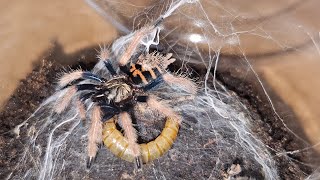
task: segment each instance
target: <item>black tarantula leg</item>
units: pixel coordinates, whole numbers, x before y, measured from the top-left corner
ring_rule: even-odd
[[[142,102],[146,103],[149,97],[150,96],[146,96],[140,95],[142,96],[136,96],[136,101],[141,102]]]
[[[107,68],[111,75],[114,75],[112,76],[116,75],[116,72],[109,60],[105,60],[103,61],[106,68]]]
[[[92,84],[78,84],[74,86],[77,88],[77,91],[90,90],[100,90],[100,88],[101,90],[100,85]]]
[[[150,83],[143,87],[143,90],[146,91],[150,90],[159,84],[160,84],[164,81],[162,75],[161,75],[158,77]]]
[[[116,115],[120,113],[120,110],[114,106],[113,106],[109,104],[101,104],[103,103],[99,104],[100,107],[103,113],[103,117],[102,121],[103,123],[107,121]]]
[[[84,73],[83,71],[82,77],[83,79],[87,79],[94,80],[98,82],[104,82],[104,79],[100,77],[99,76],[92,73],[93,72],[86,71]]]
[[[105,46],[101,47],[100,45],[100,52],[98,56],[97,57],[101,62],[102,60],[104,64],[106,68],[107,68],[111,75],[116,75],[116,71],[113,66],[109,58],[110,58],[109,56],[110,54],[108,49]]]
[[[104,82],[104,79],[100,77],[99,76],[87,71],[78,70],[67,74],[63,75],[59,80],[58,84],[60,88],[63,88],[69,84],[80,79],[88,79],[93,80],[99,82]]]
[[[128,75],[131,75],[130,70],[130,68],[126,65],[122,65],[124,66],[120,66],[120,70],[124,73]]]
[[[135,164],[136,168],[140,169],[142,168],[142,164],[141,153],[140,148],[137,142],[137,135],[136,130],[133,126],[132,121],[130,115],[126,112],[124,111],[119,114],[119,118],[120,124],[124,131],[124,134],[128,141],[128,147],[131,151],[132,154],[135,158]]]
[[[90,128],[88,134],[88,153],[87,168],[90,168],[96,157],[98,150],[98,145],[101,144],[102,140],[102,120],[101,122],[102,113],[100,107],[96,105],[94,105],[92,109],[91,122]]]
[[[92,97],[95,93],[96,92],[86,92],[88,93],[80,94],[79,96],[80,102],[81,100],[84,104],[86,100]]]

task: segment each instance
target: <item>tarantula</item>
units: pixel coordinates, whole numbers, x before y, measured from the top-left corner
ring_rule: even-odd
[[[128,142],[128,148],[135,159],[135,163],[136,167],[141,168],[141,150],[137,142],[137,135],[130,116],[127,111],[131,109],[138,103],[146,103],[148,107],[179,123],[180,123],[182,118],[171,107],[160,101],[158,97],[154,95],[145,95],[151,90],[156,89],[159,84],[166,83],[192,95],[196,94],[197,88],[194,82],[184,77],[176,76],[166,71],[167,67],[175,61],[171,53],[164,55],[157,52],[150,53],[145,50],[141,52],[139,56],[134,55],[140,45],[140,41],[153,29],[149,27],[140,30],[135,33],[126,49],[117,61],[112,59],[117,59],[117,57],[111,58],[109,51],[103,47],[98,57],[112,78],[105,78],[91,72],[79,70],[67,73],[60,78],[58,83],[59,89],[65,93],[57,100],[54,108],[55,112],[59,114],[63,112],[70,103],[72,99],[75,99],[76,105],[81,119],[85,119],[90,116],[91,122],[88,134],[88,154],[87,167],[90,168],[98,150],[98,146],[102,141],[102,133],[103,123],[109,121],[117,116],[120,125],[124,132],[125,137]],[[85,106],[86,101],[91,102],[89,106]]]

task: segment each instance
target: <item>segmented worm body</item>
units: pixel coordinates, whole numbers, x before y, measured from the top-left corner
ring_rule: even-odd
[[[139,144],[141,151],[142,159],[143,163],[147,163],[152,161],[160,157],[164,154],[170,149],[174,142],[177,136],[179,129],[179,124],[176,120],[171,118],[167,118],[166,121],[165,126],[160,135],[154,140],[147,143]],[[132,154],[131,150],[128,147],[128,141],[123,135],[117,128],[113,118],[104,123],[103,136],[103,141],[105,145],[113,154],[122,159],[129,162],[134,162],[135,158]]]

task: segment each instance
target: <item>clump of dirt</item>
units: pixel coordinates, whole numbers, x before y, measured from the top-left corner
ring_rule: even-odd
[[[18,140],[11,130],[30,116],[45,99],[54,93],[55,89],[55,83],[60,73],[68,66],[72,69],[79,67],[83,69],[91,69],[95,62],[96,52],[95,47],[90,47],[70,55],[66,55],[57,43],[54,48],[45,53],[39,59],[33,70],[25,79],[21,81],[19,86],[2,110],[0,114],[0,135],[0,178],[3,179],[8,176],[18,162],[23,148],[23,138]],[[305,146],[296,138],[292,135],[275,114],[259,85],[253,75],[249,76],[246,67],[237,66],[234,62],[230,63],[227,59],[220,66],[218,72],[218,79],[226,85],[231,90],[235,91],[240,96],[242,101],[252,113],[250,114],[255,122],[255,132],[270,149],[274,156],[278,167],[280,177],[283,179],[297,179],[305,177],[305,174],[310,174],[313,169],[303,163],[310,162],[310,157],[315,157],[316,154],[312,150],[286,156],[277,156],[277,152],[283,152],[301,149]],[[172,171],[176,172],[171,179],[191,179],[201,177],[207,178],[211,177],[210,171],[215,168],[216,162],[211,159],[214,154],[210,149],[203,148],[201,151],[194,151],[194,153],[201,153],[201,159],[194,160],[189,154],[179,154],[173,149],[167,154],[171,160],[175,160],[174,165],[162,169],[163,173],[167,171]],[[141,177],[138,173],[134,175],[125,170],[133,167],[130,163],[122,163],[122,167],[116,167],[107,171],[114,172],[109,174],[99,174],[99,170],[94,170],[88,175],[88,179],[103,178],[109,177],[108,179],[116,178],[123,179],[153,177],[157,176],[152,168],[146,169]],[[209,136],[189,133],[188,131],[182,131],[179,135],[183,138],[188,138],[188,141],[195,141],[204,146],[214,146],[214,141],[208,141]],[[239,175],[243,177],[254,177],[261,180],[263,176],[259,170],[253,166],[246,166]],[[275,108],[288,112],[288,107],[278,98],[272,98],[277,99]],[[229,165],[236,164],[250,164],[250,162],[245,162],[240,158],[232,157],[233,160],[228,161]],[[107,160],[116,164],[122,160],[116,159],[108,159],[98,159],[97,163]],[[165,161],[154,163],[160,167],[169,164]],[[195,167],[191,162],[201,162],[201,165]],[[183,147],[185,145],[178,140],[177,146]],[[227,163],[225,168],[220,171],[227,171],[228,167]],[[190,164],[180,164],[189,160]],[[107,153],[103,152],[98,156],[103,156]],[[199,70],[198,73],[202,74],[203,70]],[[66,171],[67,173],[69,168],[73,168],[67,166]],[[68,178],[69,173],[63,175]],[[117,168],[123,170],[117,172]],[[194,172],[189,174],[183,172]],[[179,161],[182,157],[184,161]]]

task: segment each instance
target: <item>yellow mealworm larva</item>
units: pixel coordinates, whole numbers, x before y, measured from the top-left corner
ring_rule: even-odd
[[[163,130],[159,136],[154,140],[147,143],[141,144],[140,145],[141,152],[142,158],[143,163],[147,163],[152,161],[160,157],[168,151],[171,147],[177,136],[179,128],[179,123],[175,120],[171,118],[167,118],[165,126]],[[103,140],[105,145],[112,153],[120,158],[129,162],[133,162],[135,158],[130,151],[132,151],[128,148],[128,141],[116,127],[114,120],[110,119],[104,124],[103,135]]]

